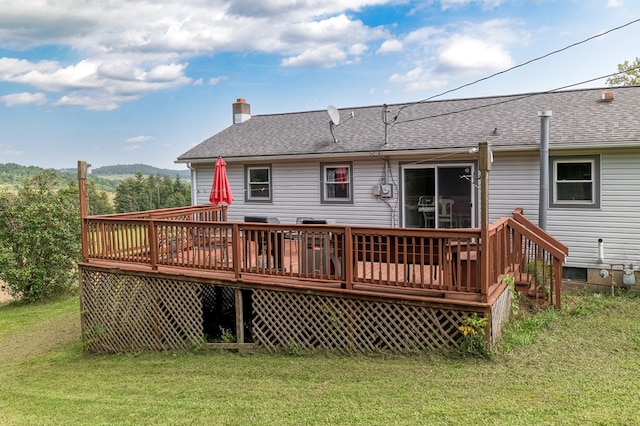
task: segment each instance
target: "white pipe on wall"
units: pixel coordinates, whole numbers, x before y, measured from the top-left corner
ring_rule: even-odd
[[[599,263],[604,263],[604,243],[602,238],[598,239],[598,259]]]

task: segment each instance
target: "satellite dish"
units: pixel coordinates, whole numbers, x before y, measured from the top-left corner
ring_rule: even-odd
[[[331,105],[327,106],[327,111],[331,120],[331,121],[335,126],[339,125],[340,120],[340,116],[339,112],[335,106]]]

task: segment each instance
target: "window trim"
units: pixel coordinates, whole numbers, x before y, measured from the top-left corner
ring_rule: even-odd
[[[272,164],[252,164],[250,165],[244,165],[244,184],[245,194],[244,199],[246,203],[273,203],[273,185]],[[269,192],[268,197],[252,197],[250,189],[251,184],[250,179],[250,172],[257,169],[267,169],[268,173],[268,183]]]
[[[601,176],[600,155],[583,155],[579,156],[556,156],[550,157],[550,179],[549,208],[563,208],[596,209],[600,208],[600,196]],[[593,199],[590,201],[577,200],[579,201],[557,200],[557,163],[591,163],[592,167],[592,174],[591,178],[592,186],[592,193]]]
[[[320,204],[354,204],[353,171],[353,162],[324,162],[320,164]],[[337,168],[339,167],[348,167],[348,172],[347,174],[349,179],[347,183],[349,184],[348,193],[348,198],[328,198],[327,195],[326,168]]]

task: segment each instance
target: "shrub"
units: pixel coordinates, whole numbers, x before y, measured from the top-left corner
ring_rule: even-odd
[[[54,190],[57,178],[54,172],[45,171],[27,181],[17,192],[0,192],[0,279],[4,281],[12,295],[27,302],[40,301],[68,291],[76,281],[76,263],[81,254],[79,215],[79,202],[67,192]]]
[[[485,328],[488,323],[488,318],[480,316],[476,313],[463,318],[463,325],[459,327],[463,337],[459,350],[461,356],[465,357],[469,356],[478,357],[489,357],[490,353],[489,347],[485,338]]]

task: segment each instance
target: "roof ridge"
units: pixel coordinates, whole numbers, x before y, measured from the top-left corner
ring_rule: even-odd
[[[538,91],[525,92],[497,95],[474,96],[458,98],[434,99],[423,101],[415,101],[391,103],[385,105],[392,107],[399,107],[431,103],[458,102],[493,99],[525,97],[548,94],[569,93],[596,91],[619,89],[636,88],[640,86],[605,86],[601,87],[596,87],[576,89],[560,90]],[[259,114],[252,115],[252,118],[259,117],[266,117],[308,114],[326,112],[326,109],[313,109],[315,110],[296,111],[275,113]],[[374,108],[381,108],[384,104],[379,104],[365,105],[346,107],[337,107],[338,110],[360,110]]]

